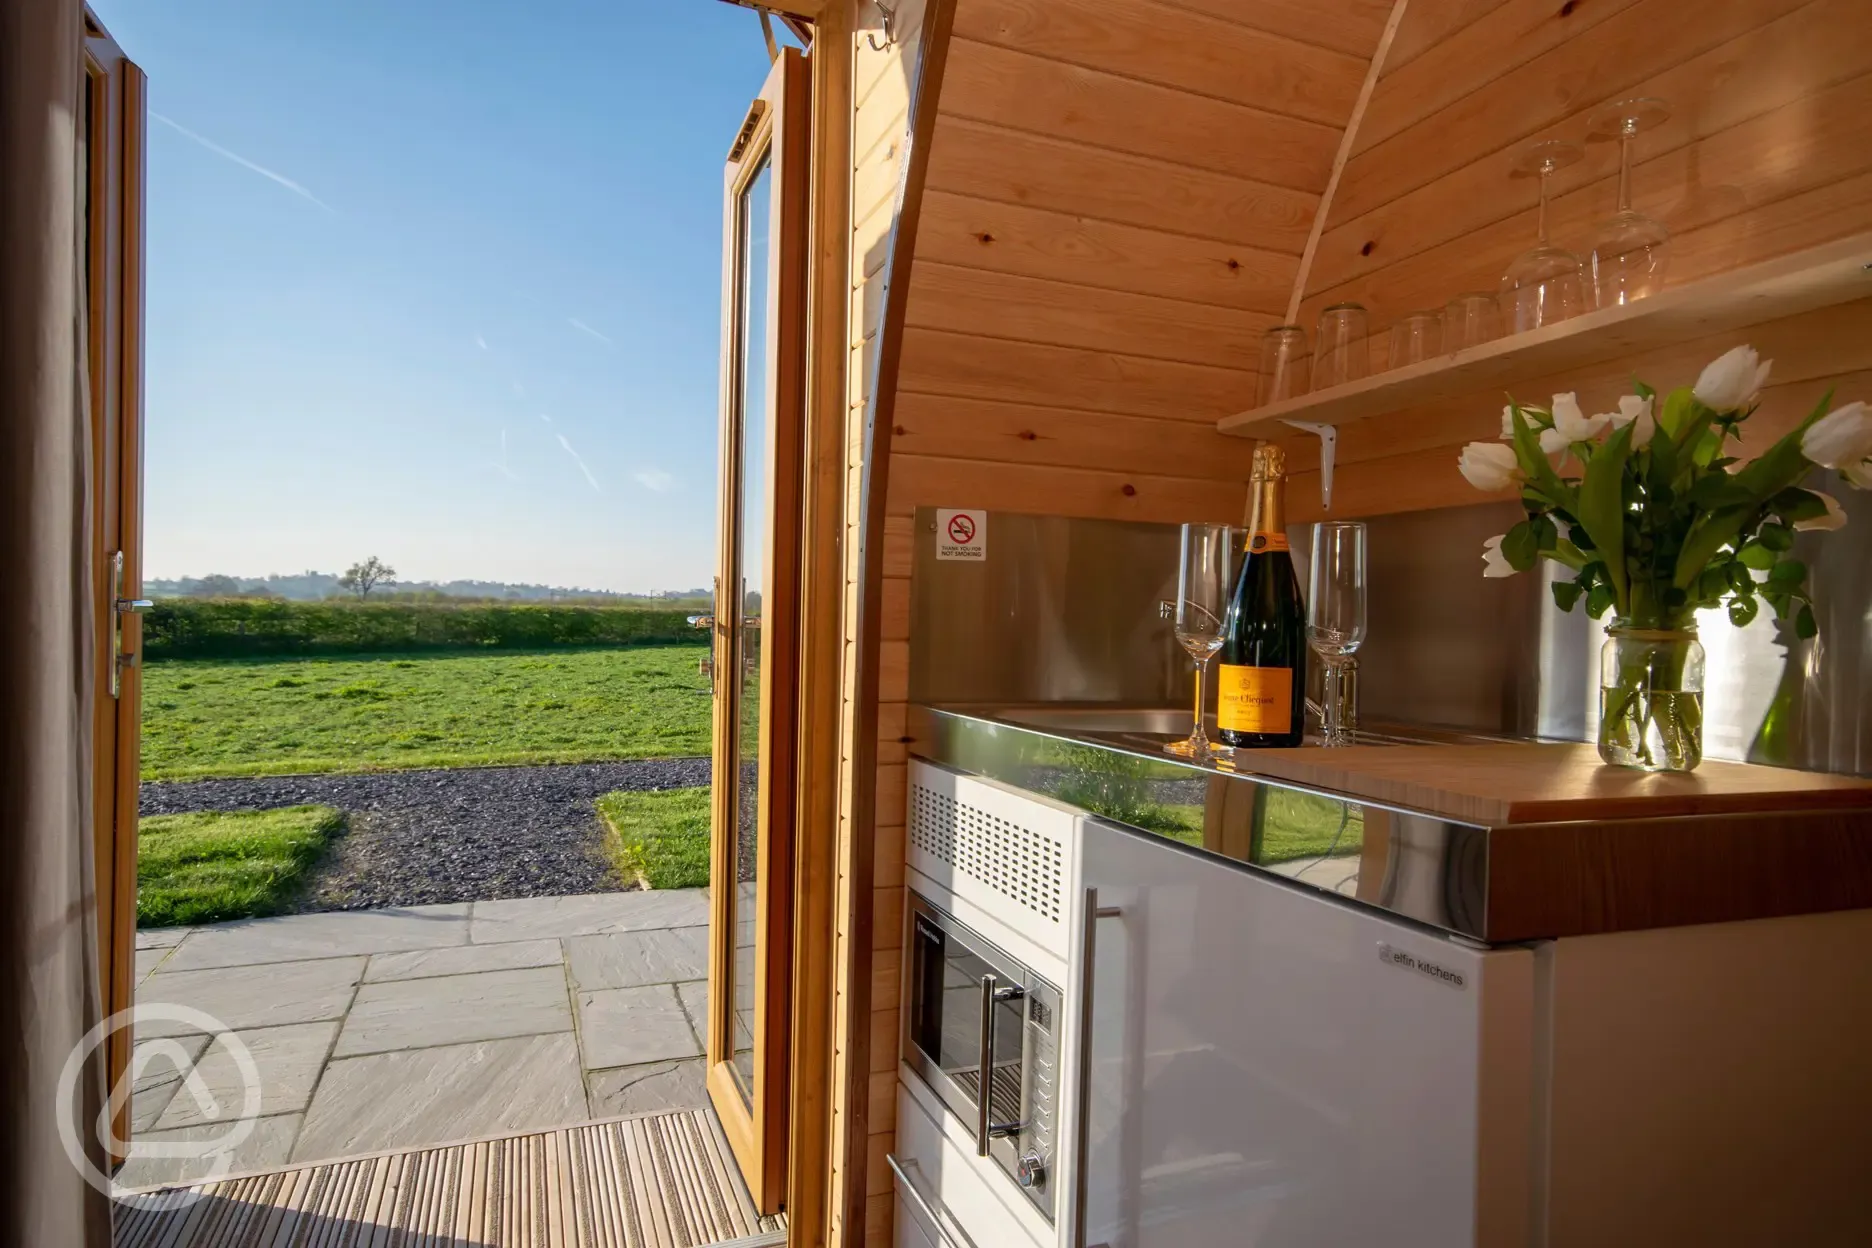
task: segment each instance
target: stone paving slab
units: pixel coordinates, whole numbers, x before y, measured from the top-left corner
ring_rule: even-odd
[[[555,966],[368,984],[359,990],[332,1055],[338,1057],[572,1030],[572,1020],[563,968]]]
[[[368,911],[343,911],[247,920],[199,928],[183,942],[166,970],[180,971],[370,954],[467,944],[470,902]]]
[[[504,1039],[343,1059],[332,1062],[320,1084],[294,1152],[294,1161],[347,1156],[374,1150],[557,1126],[587,1120],[588,1112],[576,1044],[569,1032],[556,1035]]]
[[[700,1057],[588,1072],[587,1079],[592,1112],[595,1118],[619,1117],[681,1109],[701,1109],[709,1104],[706,1088],[706,1061]]]
[[[261,1078],[260,1116],[306,1110],[340,1026],[336,1021],[293,1025],[234,1033],[235,1038],[245,1044]],[[156,1127],[161,1130],[214,1122],[229,1122],[241,1114],[245,1096],[245,1082],[224,1038],[218,1038],[195,1067],[196,1084],[182,1086],[171,1097]],[[197,1086],[213,1097],[213,1105],[203,1106],[196,1096]]]
[[[181,943],[194,929],[188,926],[173,926],[171,927],[137,929],[135,945],[136,950],[161,949],[171,948]]]
[[[238,1030],[341,1019],[351,1005],[354,989],[364,972],[366,957],[351,957],[260,966],[247,966],[201,971],[160,971],[140,985],[135,997],[138,1005],[158,1002],[181,1005],[204,1011],[232,1030]],[[155,1020],[139,1025],[139,1034],[147,1037],[177,1035],[199,1030],[176,1021]]]
[[[708,1022],[708,986],[705,980],[677,984],[677,991],[679,999],[697,1036],[706,1041]]]
[[[702,1056],[703,1050],[672,985],[649,986],[584,992],[578,994],[580,1037],[587,1068],[596,1069]]]
[[[703,925],[708,922],[708,904],[704,889],[684,889],[476,902],[470,925],[471,943],[486,944],[542,938],[562,938],[591,934]]]
[[[499,970],[561,965],[564,954],[559,941],[548,939],[486,945],[468,945],[435,949],[373,955],[364,978],[366,983],[423,978]]]
[[[153,1157],[139,1150],[139,1143],[218,1140],[226,1137],[229,1129],[217,1123],[148,1133],[132,1141],[128,1160],[113,1178],[120,1187],[133,1188],[182,1183],[205,1177],[212,1162],[207,1158]],[[223,1168],[223,1173],[241,1173],[284,1166],[288,1161],[302,1118],[298,1113],[255,1119],[250,1134],[232,1150],[231,1164]]]
[[[134,1046],[131,1069],[136,1073],[132,1086],[131,1129],[133,1134],[139,1135],[154,1128],[180,1084],[183,1069],[192,1069],[209,1043],[207,1034],[143,1040]]]
[[[574,985],[582,989],[593,990],[707,979],[707,926],[690,927],[570,937],[564,942]]]

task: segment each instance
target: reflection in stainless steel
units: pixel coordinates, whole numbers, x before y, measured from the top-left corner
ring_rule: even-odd
[[[1371,905],[1456,934],[1485,937],[1488,830],[1427,814],[1347,798],[1161,754],[1162,735],[1181,733],[1184,713],[1163,709],[1040,707],[914,708],[909,729],[919,756],[1047,796],[1188,848],[1222,856],[1285,877],[1290,881]],[[1360,733],[1360,744],[1473,740],[1469,735],[1432,731],[1422,734]]]

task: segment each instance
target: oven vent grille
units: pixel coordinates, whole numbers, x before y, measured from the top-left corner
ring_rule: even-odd
[[[1064,880],[1064,843],[1059,839],[918,784],[912,786],[909,832],[910,844],[1055,924],[1060,921]]]

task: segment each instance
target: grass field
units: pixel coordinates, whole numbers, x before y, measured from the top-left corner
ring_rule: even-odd
[[[607,847],[626,883],[641,878],[652,888],[704,887],[709,881],[710,823],[710,789],[701,787],[648,792],[613,792],[598,799],[596,806],[608,830]]]
[[[709,753],[710,709],[707,679],[697,673],[702,646],[664,646],[591,650],[393,655],[306,659],[171,660],[151,663],[144,670],[142,763],[146,781],[224,776],[699,756]]]
[[[263,812],[205,813],[146,817],[139,824],[137,925],[151,927],[223,921],[280,912],[295,895],[306,874],[331,837],[344,827],[345,815],[331,807],[307,805]]]

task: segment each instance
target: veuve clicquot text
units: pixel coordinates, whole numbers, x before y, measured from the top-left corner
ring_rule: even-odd
[[[1306,658],[1305,614],[1285,530],[1285,453],[1277,446],[1264,443],[1255,449],[1251,481],[1251,514],[1243,564],[1224,620],[1219,679],[1218,724],[1220,739],[1230,746],[1249,748],[1299,746],[1303,738]]]

